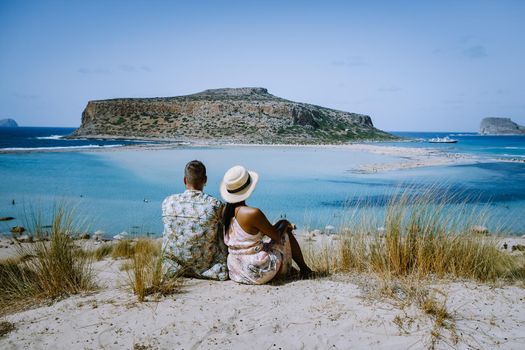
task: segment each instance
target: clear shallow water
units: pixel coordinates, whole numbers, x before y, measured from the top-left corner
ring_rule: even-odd
[[[379,212],[392,192],[404,186],[415,188],[436,184],[442,193],[460,193],[460,202],[472,197],[483,205],[487,205],[494,219],[489,226],[496,227],[502,225],[516,233],[525,233],[525,164],[496,162],[468,165],[423,168],[374,174],[356,174],[350,170],[361,164],[397,161],[396,158],[335,148],[241,147],[207,148],[202,147],[152,151],[142,150],[122,150],[114,152],[88,153],[77,152],[51,153],[0,154],[0,216],[14,216],[18,220],[0,224],[0,231],[7,231],[8,227],[25,223],[24,216],[29,212],[41,209],[45,211],[58,201],[64,201],[77,207],[77,214],[88,224],[91,231],[101,229],[110,234],[124,231],[140,234],[161,232],[160,203],[168,194],[183,191],[182,172],[185,162],[198,158],[207,165],[209,179],[206,191],[218,197],[219,182],[225,170],[236,164],[242,164],[259,172],[262,177],[250,203],[263,209],[271,220],[285,215],[300,226],[323,227],[328,224],[338,225],[345,216],[346,208],[362,201],[373,203]],[[402,143],[413,148],[419,143]],[[10,204],[14,198],[16,205]]]

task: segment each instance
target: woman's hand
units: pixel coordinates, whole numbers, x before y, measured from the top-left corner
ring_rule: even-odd
[[[293,230],[297,227],[296,226],[287,220],[278,220],[280,221],[276,222],[273,226],[278,233],[280,240],[278,241],[271,240],[275,243],[281,244],[282,242],[283,236],[286,232],[289,236],[293,234]]]
[[[278,221],[273,225],[274,228],[278,230],[282,230],[291,224],[288,220],[284,219],[282,219]]]
[[[282,233],[284,232],[289,233],[290,233],[296,228],[294,224],[285,219],[281,219],[273,225],[276,230]]]

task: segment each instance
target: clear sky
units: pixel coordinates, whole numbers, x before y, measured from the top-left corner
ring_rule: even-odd
[[[481,118],[489,116],[507,116],[525,125],[525,1],[424,1],[197,1],[30,1],[0,0],[0,118],[14,118],[23,126],[78,126],[87,100],[121,97],[173,96],[193,93],[209,88],[253,86],[266,87],[273,94],[287,99],[370,115],[378,128],[394,131],[477,131]]]

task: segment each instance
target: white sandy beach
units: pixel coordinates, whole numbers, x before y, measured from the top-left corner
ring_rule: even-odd
[[[431,345],[432,320],[415,308],[400,309],[388,301],[371,300],[350,278],[339,276],[324,279],[295,281],[283,285],[246,286],[231,281],[219,282],[187,279],[181,294],[163,298],[157,302],[138,303],[127,286],[120,286],[124,274],[118,270],[119,262],[102,262],[97,265],[102,290],[89,295],[75,296],[50,305],[8,316],[7,320],[15,324],[16,330],[0,339],[0,347],[4,349],[129,349],[141,344],[144,349],[297,349],[337,349],[360,348],[395,349],[424,349]],[[451,283],[434,287],[447,295],[447,305],[458,319],[456,326],[458,343],[454,344],[454,336],[445,330],[444,338],[437,343],[437,348],[519,349],[525,347],[525,290],[517,287],[493,288],[472,283]],[[406,326],[398,326],[394,321],[397,316],[410,319]]]
[[[191,279],[185,279],[181,292],[158,300],[139,303],[127,283],[127,274],[119,268],[126,261],[107,259],[94,264],[99,289],[94,292],[74,296],[4,317],[0,320],[12,322],[16,329],[0,338],[0,348],[5,349],[279,349],[426,349],[432,346],[433,319],[413,305],[402,306],[396,299],[377,297],[378,284],[372,276],[359,276],[339,275],[311,280],[297,280],[278,285],[248,286],[229,281],[221,282]],[[451,329],[442,328],[435,347],[439,349],[521,349],[525,347],[525,289],[517,286],[498,287],[469,282],[438,282],[430,286],[430,291],[445,302],[455,321]],[[13,248],[3,248],[2,257]]]

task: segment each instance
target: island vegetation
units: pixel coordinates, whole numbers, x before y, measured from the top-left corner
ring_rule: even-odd
[[[82,114],[82,125],[69,137],[98,138],[139,138],[211,143],[272,144],[338,144],[361,140],[389,140],[397,137],[375,128],[370,117],[366,115],[340,111],[310,104],[295,102],[272,95],[264,88],[227,88],[209,90],[185,96],[158,98],[122,98],[106,100],[90,101]]]

